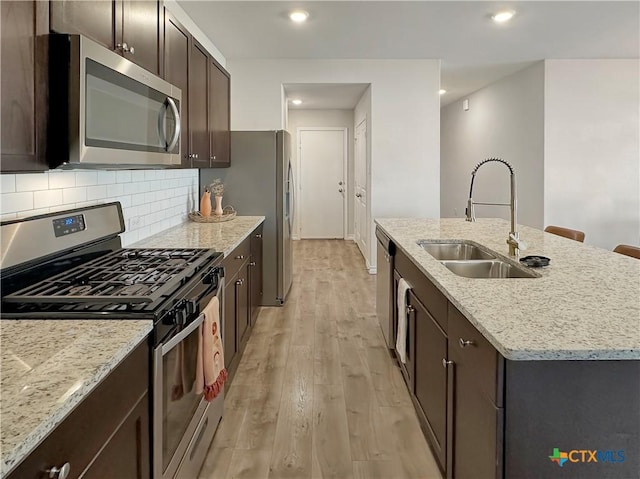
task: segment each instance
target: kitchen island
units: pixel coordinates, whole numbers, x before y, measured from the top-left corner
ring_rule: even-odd
[[[456,275],[419,245],[419,241],[469,240],[486,247],[507,262],[509,222],[484,218],[473,224],[462,219],[376,219],[377,226],[390,237],[396,249],[394,288],[401,277],[410,283],[406,314],[408,319],[407,364],[400,363],[426,435],[446,476],[455,478],[498,477],[512,478],[559,477],[638,478],[639,460],[640,405],[640,261],[526,227],[519,227],[521,239],[528,243],[526,254],[549,256],[550,266],[535,269],[534,278],[469,278]]]

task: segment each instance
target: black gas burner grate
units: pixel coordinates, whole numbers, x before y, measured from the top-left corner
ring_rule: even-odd
[[[105,310],[115,310],[130,309],[136,304],[153,302],[162,296],[168,296],[196,272],[203,262],[208,261],[211,254],[210,250],[202,249],[123,249],[111,253],[3,297],[4,302],[41,303],[71,303],[70,308]],[[85,302],[94,304],[77,305]]]

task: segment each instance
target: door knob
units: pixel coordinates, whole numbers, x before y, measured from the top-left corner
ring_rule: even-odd
[[[360,193],[356,193],[356,195],[355,196],[359,198],[363,197],[362,196]]]
[[[70,470],[70,464],[67,462],[60,467],[61,468],[56,467],[52,467],[46,470],[48,474],[48,478],[53,479],[65,479],[68,477]]]
[[[344,189],[340,188],[337,190],[341,193],[344,191],[342,190]]]
[[[340,180],[338,183],[339,186],[342,186],[343,184],[342,180],[341,182]]]

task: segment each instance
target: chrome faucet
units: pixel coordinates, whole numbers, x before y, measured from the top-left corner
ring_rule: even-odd
[[[469,196],[466,211],[466,220],[472,222],[476,221],[474,205],[503,206],[509,206],[511,211],[511,230],[506,242],[509,246],[509,256],[518,257],[519,251],[526,249],[526,244],[519,239],[519,235],[517,231],[517,204],[516,181],[515,172],[512,166],[505,160],[498,158],[488,158],[478,163],[473,170],[472,173]],[[474,202],[472,198],[474,179],[479,168],[489,162],[498,162],[504,164],[510,171],[510,193],[511,198],[509,204],[501,203],[490,203]]]

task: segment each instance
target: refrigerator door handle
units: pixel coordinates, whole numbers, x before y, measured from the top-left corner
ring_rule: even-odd
[[[295,210],[295,185],[293,176],[292,171],[291,163],[289,161],[288,170],[288,186],[290,199],[289,204],[289,213],[288,211],[289,219],[289,230],[290,236],[292,233]]]

